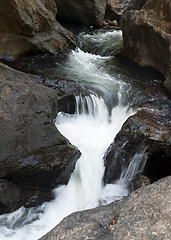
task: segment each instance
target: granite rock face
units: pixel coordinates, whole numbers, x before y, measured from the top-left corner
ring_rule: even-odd
[[[0,50],[0,58],[12,59],[17,57],[21,55],[36,53],[49,52],[54,54],[65,50],[70,45],[76,45],[72,34],[61,26],[56,20],[56,15],[57,9],[54,0],[38,0],[34,1],[32,0],[28,1],[26,0],[22,1],[16,0],[2,0],[0,3],[0,43],[1,41]]]
[[[170,187],[171,181],[171,177],[167,177],[150,185],[141,188],[130,194],[130,196],[124,198],[107,206],[95,208],[95,209],[74,213],[67,217],[57,226],[43,237],[40,240],[58,240],[62,239],[67,240],[69,239],[74,240],[85,240],[89,239],[98,240],[116,240],[120,239],[127,240],[133,239],[140,240],[144,239],[149,240],[157,239],[166,240],[171,238],[171,229],[170,225],[171,219],[171,203],[170,199],[171,191]]]

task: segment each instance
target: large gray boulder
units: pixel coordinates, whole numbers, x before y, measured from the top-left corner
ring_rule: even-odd
[[[107,0],[84,0],[80,1],[76,0],[55,0],[57,7],[58,11],[57,14],[57,18],[65,19],[66,20],[73,21],[85,24],[86,25],[92,25],[101,26],[104,19],[104,18],[106,7]]]
[[[156,69],[162,73],[167,79],[165,85],[170,92],[171,86],[170,80],[171,68],[171,2],[163,0],[147,0],[145,4],[142,9],[138,10],[133,10],[127,11],[122,15],[121,22],[121,28],[123,32],[124,44],[125,53],[128,57],[142,66],[147,66],[152,67]]]
[[[0,64],[0,135],[0,179],[9,180],[0,185],[1,186],[6,186],[6,189],[12,189],[11,184],[15,183],[14,187],[20,196],[28,195],[30,199],[36,198],[31,204],[35,205],[41,202],[39,196],[43,196],[43,201],[49,199],[49,191],[60,184],[65,184],[67,183],[74,168],[77,160],[80,156],[79,150],[74,146],[72,146],[66,138],[60,134],[55,125],[54,120],[57,116],[58,108],[57,92],[55,90],[36,83],[36,82],[40,80],[38,76],[29,75],[12,69],[2,64]],[[5,196],[3,192],[0,197]],[[9,210],[4,208],[4,212]],[[4,197],[2,203],[4,204]],[[47,195],[43,193],[48,193]]]
[[[33,53],[38,53],[44,52],[57,53],[65,50],[70,45],[76,45],[72,34],[60,25],[56,20],[56,15],[57,9],[54,0],[38,0],[32,1],[22,0],[24,1],[16,0],[0,0],[0,57],[9,59],[10,58],[16,58],[21,55]]]
[[[157,239],[166,240],[171,239],[171,230],[170,226],[171,218],[171,202],[170,200],[171,190],[170,186],[171,182],[171,177],[167,177],[148,186],[143,187],[130,194],[130,196],[122,199],[107,206],[95,208],[95,209],[74,213],[67,217],[57,226],[43,237],[40,240],[44,240],[84,240],[90,239],[94,240],[128,240],[133,239],[140,240],[144,239],[149,240]]]

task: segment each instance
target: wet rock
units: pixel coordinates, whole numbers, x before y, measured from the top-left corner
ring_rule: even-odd
[[[64,240],[73,239],[81,240],[86,239],[91,239],[95,240],[98,239],[102,240],[107,239],[112,239],[112,232],[110,229],[110,227],[117,218],[120,212],[120,210],[123,205],[125,201],[121,199],[121,202],[116,202],[116,204],[113,208],[113,204],[104,207],[100,207],[90,210],[79,212],[74,213],[67,217],[57,226],[48,233],[43,237],[42,236],[41,240],[64,239]]]
[[[55,19],[57,10],[54,0],[31,1],[23,0],[25,1],[13,0],[2,0],[0,4],[0,43],[1,41],[0,50],[0,57],[9,59],[10,58],[16,58],[21,55],[34,53],[45,52],[49,52],[55,54],[59,52],[64,51],[70,45],[76,45],[72,34],[61,26]]]
[[[36,65],[40,66],[46,62],[54,62],[54,57],[56,61],[60,61],[60,56],[63,60],[64,55],[61,55],[57,57],[47,54],[41,54],[39,55],[33,56],[27,57],[29,56],[24,56],[19,58],[14,61],[6,61],[4,60],[3,62],[12,68],[17,70],[21,72],[21,71],[27,73],[25,76],[26,78],[27,74],[31,80],[34,75],[33,80],[36,83],[42,84],[47,87],[55,89],[57,91],[58,99],[58,112],[62,111],[67,113],[71,113],[71,114],[75,113],[76,103],[75,95],[76,96],[80,95],[83,96],[89,96],[92,91],[77,82],[66,78],[61,78],[53,76],[48,77],[50,76],[49,72],[43,71],[43,72],[38,68],[31,69],[29,68],[30,62],[34,62],[34,65]],[[96,89],[92,89],[98,94],[99,94]]]
[[[53,200],[54,196],[52,191],[44,191],[36,189],[34,190],[29,190],[22,187],[12,181],[11,181],[7,179],[0,179],[0,214],[3,214],[11,212],[16,210],[22,206],[29,207],[33,207],[39,205],[47,201]]]
[[[114,181],[119,178],[124,169],[128,166],[132,159],[137,158],[137,162],[140,157],[142,158],[142,163],[147,160],[146,165],[143,173],[153,181],[155,180],[171,174],[171,108],[171,102],[165,97],[161,97],[157,96],[155,100],[150,100],[144,103],[144,109],[140,110],[133,116],[129,117],[122,127],[120,131],[115,138],[114,142],[110,146],[107,151],[104,158],[106,168],[104,176],[104,182],[109,183]]]
[[[67,217],[57,226],[43,237],[42,236],[41,240],[65,239],[63,240],[73,239],[82,240],[86,239],[101,240],[121,239],[126,240],[134,239],[138,240],[147,239],[145,240],[162,239],[170,239],[171,237],[170,225],[171,217],[171,204],[170,199],[171,191],[170,187],[171,181],[171,177],[167,177],[148,186],[143,187],[136,191],[130,194],[130,196],[122,199],[107,206],[95,208],[95,209],[74,213]]]
[[[111,29],[120,30],[120,26],[119,28],[118,23],[116,20],[104,20],[103,23],[103,27],[106,29]]]
[[[127,0],[108,0],[106,8],[105,19],[111,19],[109,20],[116,19],[120,24],[120,20],[123,13],[128,10],[135,9],[141,9],[145,3],[147,1],[145,0],[131,0],[133,1]]]
[[[67,139],[59,133],[54,123],[58,111],[57,102],[57,92],[53,89],[48,88],[34,82],[38,81],[39,77],[16,71],[0,63],[0,69],[1,73],[0,78],[0,136],[1,134],[0,143],[1,147],[0,152],[0,179],[7,179],[28,191],[34,191],[38,190],[44,193],[49,192],[50,190],[58,185],[67,183],[74,168],[77,160],[80,156],[80,152],[76,147],[71,145]]]
[[[0,179],[0,214],[9,213],[7,212],[13,211],[17,209],[23,205],[23,197],[21,188],[16,184],[15,183],[10,181],[6,179]]]
[[[73,21],[85,24],[85,25],[89,25],[102,26],[102,23],[104,18],[106,7],[106,0],[84,0],[80,1],[74,0],[75,1],[65,0],[55,0],[58,10],[57,14],[57,18],[65,19],[66,20]]]
[[[169,92],[171,96],[171,75],[170,73],[166,79],[163,84],[164,86],[168,92],[168,94]]]
[[[137,176],[136,178],[133,182],[133,189],[136,190],[137,190],[137,189],[150,184],[151,183],[148,177],[143,175],[139,175],[141,176]]]
[[[81,95],[82,96],[89,96],[91,92],[83,86],[74,81],[65,79],[41,79],[40,83],[42,83],[46,86],[47,86],[56,90],[58,94],[58,112],[63,111],[63,112],[72,114],[75,113],[76,105],[76,100],[75,96]]]
[[[123,32],[124,44],[125,53],[129,58],[138,63],[142,66],[147,66],[152,67],[156,69],[166,77],[168,76],[171,71],[171,53],[170,49],[171,43],[171,12],[170,14],[171,5],[170,1],[160,0],[157,1],[153,0],[147,0],[145,4],[141,10],[135,10],[127,11],[122,15],[121,28]]]

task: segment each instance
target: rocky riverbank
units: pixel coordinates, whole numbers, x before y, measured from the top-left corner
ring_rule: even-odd
[[[71,145],[69,141],[57,130],[54,121],[59,110],[71,113],[75,110],[75,94],[89,95],[89,91],[72,81],[63,79],[48,79],[14,70],[1,63],[0,68],[0,161],[0,214],[13,211],[22,206],[36,206],[46,201],[53,199],[52,189],[62,184],[66,184],[81,153],[76,146]],[[73,1],[46,0],[34,1],[2,0],[0,4],[0,59],[13,60],[22,55],[42,53],[49,53],[56,54],[76,45],[73,34],[61,26],[56,20],[56,16],[63,19],[80,22],[87,25],[101,26],[104,19],[117,20],[123,30],[124,44],[124,54],[128,57],[142,66],[149,66],[158,70],[167,78],[163,85],[171,93],[171,24],[170,1],[157,0],[128,1],[124,0],[112,1]],[[73,214],[67,218],[58,226],[42,239],[117,239],[170,239],[170,190],[169,186],[171,178],[168,177],[134,192],[130,196],[108,206]],[[145,142],[148,156],[144,174],[154,181],[171,174],[171,163],[170,140],[171,132],[170,126],[171,107],[170,100],[165,96],[161,98],[153,92],[144,105],[138,105],[141,110],[127,120],[106,153],[105,158],[106,170],[104,178],[105,184],[117,179],[121,162],[128,165],[138,148]],[[115,170],[115,163],[117,166],[117,174]],[[115,162],[112,159],[116,155]]]
[[[88,239],[99,240],[116,240],[120,239],[127,240],[133,239],[140,240],[144,239],[149,240],[157,239],[166,240],[171,238],[171,231],[170,227],[171,217],[171,203],[170,199],[171,191],[170,187],[171,181],[171,177],[167,177],[148,186],[143,187],[137,190],[128,196],[107,206],[100,207],[90,210],[74,213],[66,218],[57,226],[42,238],[40,240],[51,240],[55,239],[59,240],[63,239],[66,240],[71,239],[84,240]]]

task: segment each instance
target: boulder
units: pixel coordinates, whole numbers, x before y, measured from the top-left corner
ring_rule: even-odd
[[[108,0],[107,3],[105,15],[105,19],[107,19],[111,20],[116,19],[120,24],[120,20],[123,13],[128,10],[135,9],[141,9],[147,0],[114,0]]]
[[[65,184],[67,183],[74,168],[77,160],[80,156],[80,152],[76,147],[71,145],[67,139],[59,133],[54,123],[58,110],[57,92],[53,89],[48,88],[42,85],[36,83],[39,79],[39,77],[23,73],[10,68],[1,63],[0,68],[1,75],[0,76],[0,133],[1,137],[0,142],[1,147],[0,152],[0,179],[5,179],[16,184],[24,190],[29,192],[29,198],[32,199],[30,191],[34,196],[38,193],[35,191],[43,192],[42,195],[45,198],[46,193],[60,184]],[[37,198],[39,203],[41,202],[38,196]]]
[[[110,204],[110,205],[80,212],[74,213],[67,217],[57,226],[43,237],[39,240],[52,240],[54,239],[59,240],[61,239],[66,240],[71,239],[84,240],[88,239],[99,240],[116,240],[120,239],[127,240],[133,239],[140,240],[144,239],[148,240],[159,239],[171,239],[171,233],[170,225],[171,219],[171,203],[170,199],[171,191],[170,187],[171,181],[171,177],[167,177],[150,185],[141,188],[130,194],[130,196]]]
[[[138,10],[133,10],[127,11],[122,15],[121,24],[121,28],[123,32],[124,44],[125,53],[128,57],[142,66],[147,66],[152,67],[156,69],[166,77],[168,77],[168,79],[166,86],[170,85],[170,79],[169,75],[171,71],[171,8],[171,2],[164,0],[147,0],[145,4],[142,9]]]
[[[17,0],[1,0],[0,5],[0,58],[12,59],[17,57],[21,55],[28,54],[45,52],[49,52],[55,54],[59,52],[64,51],[70,45],[76,45],[72,34],[61,26],[56,20],[56,15],[57,9],[54,0],[34,0],[29,1],[25,0],[21,1]]]
[[[14,61],[9,61],[3,60],[3,63],[14,69],[18,70],[18,71],[27,73],[25,76],[30,76],[27,78],[32,79],[33,76],[33,80],[36,83],[42,84],[47,87],[55,89],[57,91],[58,99],[58,112],[62,111],[67,113],[71,113],[71,114],[75,113],[76,104],[76,100],[75,96],[81,95],[82,96],[89,96],[91,92],[92,94],[91,88],[89,91],[88,88],[90,87],[85,87],[79,83],[73,80],[68,79],[63,77],[63,78],[56,76],[53,74],[51,75],[49,70],[47,66],[47,61],[50,67],[51,64],[52,69],[56,67],[54,63],[59,61],[65,57],[65,55],[60,55],[56,56],[47,54],[39,54],[41,55],[29,56],[23,56],[19,58]],[[98,94],[99,94],[96,89],[92,89]],[[46,66],[45,70],[42,71],[42,67],[44,69],[45,64]],[[35,67],[32,66],[34,65]],[[49,71],[46,70],[48,69]]]
[[[106,8],[106,4],[107,0],[84,0],[80,1],[76,0],[55,0],[58,10],[57,14],[57,18],[82,23],[85,25],[89,25],[102,26],[102,21],[103,23]]]
[[[171,174],[171,108],[171,104],[170,100],[166,97],[157,95],[150,100],[150,98],[146,103],[142,103],[144,109],[139,110],[136,114],[128,118],[115,138],[112,144],[108,148],[104,157],[105,166],[106,166],[104,177],[105,184],[110,183],[121,177],[121,174],[125,168],[127,168],[131,161],[134,160],[137,165],[139,160],[140,168],[146,163],[143,173],[153,181],[155,180]],[[137,170],[132,177],[136,177],[136,174],[140,174],[138,168]]]
[[[63,221],[48,233],[46,235],[39,239],[40,240],[54,240],[52,239],[61,240],[59,239],[69,240],[67,239],[73,240],[77,239],[78,240],[86,240],[90,239],[95,240],[112,240],[112,233],[113,233],[110,228],[119,215],[121,209],[125,202],[125,200],[124,200],[120,202],[119,201],[115,203],[115,206],[113,203],[107,206],[103,206],[92,209],[74,213],[65,218]]]
[[[52,79],[42,78],[40,82],[41,83],[46,86],[52,88],[56,90],[58,94],[58,112],[62,111],[66,113],[74,114],[76,109],[76,100],[75,96],[81,95],[82,96],[89,96],[91,92],[83,86],[74,81],[65,79]]]

